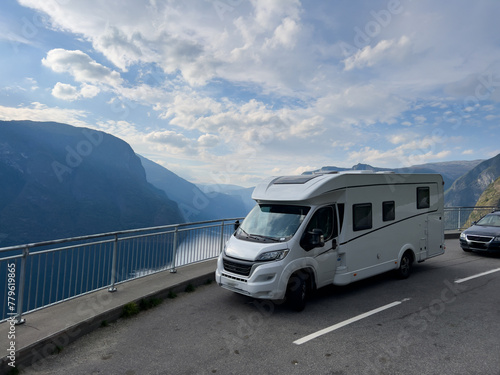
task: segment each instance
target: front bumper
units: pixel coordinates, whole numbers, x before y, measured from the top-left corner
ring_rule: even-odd
[[[224,260],[223,255],[219,256],[217,268],[215,274],[216,282],[222,287],[237,293],[249,296],[253,298],[278,300],[284,298],[286,290],[286,283],[283,287],[282,276],[284,267],[282,261],[260,262],[246,262],[235,259],[229,259],[230,262],[243,265],[240,267],[229,267],[227,263],[228,258],[225,258],[226,262],[226,267],[224,267]]]
[[[473,236],[467,236],[467,238],[460,238],[460,244],[461,248],[465,250],[477,252],[496,253],[500,253],[500,241],[496,241],[492,240],[488,241],[481,240],[480,238],[470,239]]]

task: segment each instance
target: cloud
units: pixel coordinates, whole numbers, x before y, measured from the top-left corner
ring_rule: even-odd
[[[211,148],[217,146],[220,142],[220,140],[218,136],[211,134],[204,134],[198,138],[198,144],[200,147]]]
[[[38,102],[34,102],[29,105],[21,107],[16,107],[0,106],[0,119],[8,121],[13,120],[49,121],[52,121],[64,123],[76,126],[82,126],[89,127],[89,124],[85,121],[89,114],[87,111],[69,109],[65,109],[57,107],[50,107]]]
[[[342,91],[333,92],[318,99],[315,105],[316,112],[330,120],[335,119],[335,123],[346,125],[369,125],[379,122],[390,123],[394,123],[397,117],[403,112],[409,108],[409,101],[391,92],[389,87],[382,88],[370,83],[371,84],[356,85],[346,88]]]
[[[294,20],[288,17],[282,20],[284,21],[275,29],[272,38],[266,40],[265,46],[268,47],[275,48],[278,46],[282,46],[286,48],[294,48],[295,44],[301,29],[300,25]]]
[[[151,133],[146,136],[146,140],[152,142],[160,143],[168,145],[179,148],[183,148],[190,145],[191,141],[183,135],[172,131],[164,131],[160,132],[155,132]]]
[[[83,52],[77,50],[71,51],[58,48],[49,51],[46,57],[42,59],[42,64],[47,67],[58,73],[68,73],[72,75],[75,81],[95,84],[100,85],[105,84],[113,87],[120,86],[123,82],[123,80],[118,72],[112,70],[96,62]]]
[[[60,82],[57,82],[52,91],[52,95],[57,98],[60,99],[71,101],[76,100],[79,96],[79,94],[77,88],[69,84],[65,84]]]
[[[424,164],[433,161],[443,160],[452,153],[448,150],[444,150],[439,152],[435,152],[416,149],[411,152],[405,152],[404,147],[399,147],[394,149],[383,151],[371,148],[372,147],[366,147],[361,150],[349,153],[349,160],[356,162],[366,163],[377,166],[395,168],[408,167],[414,165]]]
[[[58,81],[52,90],[52,95],[57,98],[68,101],[73,101],[82,98],[92,98],[96,96],[100,92],[99,88],[93,85],[83,84],[80,90],[77,87],[59,82]]]
[[[406,36],[403,35],[398,41],[392,40],[382,40],[376,44],[373,48],[369,45],[358,51],[353,55],[344,60],[345,70],[348,71],[356,68],[359,69],[366,67],[371,67],[383,61],[391,63],[394,60],[400,60],[404,55],[408,53],[408,49],[410,45],[410,39]]]

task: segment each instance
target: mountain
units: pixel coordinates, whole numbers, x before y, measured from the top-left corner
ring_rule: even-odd
[[[433,163],[429,163],[420,165],[416,165],[406,168],[402,168],[398,170],[402,173],[418,173],[437,173],[441,174],[445,183],[445,189],[451,187],[454,181],[475,167],[479,164],[485,160],[474,160],[472,161],[456,161]]]
[[[495,181],[490,184],[481,195],[476,204],[477,207],[486,206],[500,207],[500,176]]]
[[[187,222],[243,217],[248,213],[250,209],[238,191],[244,188],[234,186],[230,194],[222,192],[220,185],[203,185],[201,188],[191,183],[160,165],[148,159],[138,155],[146,172],[147,179],[151,184],[165,192],[169,198],[177,202],[184,219]]]
[[[408,174],[409,173],[437,173],[441,174],[445,183],[445,188],[451,186],[455,180],[463,175],[482,162],[484,160],[476,160],[472,161],[458,161],[434,163],[423,164],[402,168],[383,168],[371,166],[372,165],[358,163],[350,168],[346,168],[331,166],[325,166],[317,170],[305,172],[304,174],[321,173],[326,173],[334,171],[359,170],[368,170],[376,172],[381,171],[392,171],[396,173]]]
[[[490,159],[484,161],[479,164],[454,182],[450,188],[445,191],[445,198],[446,206],[475,206],[477,201],[488,186],[500,176],[500,153],[498,155]]]
[[[499,177],[487,187],[481,195],[476,204],[476,207],[495,207],[500,208],[500,177]],[[464,227],[469,227],[474,221],[478,221],[481,217],[485,215],[485,211],[483,210],[472,211]]]
[[[225,184],[197,184],[198,187],[203,191],[207,192],[214,191],[231,196],[239,197],[246,208],[247,213],[254,207],[256,203],[251,197],[255,187],[245,188],[241,186],[237,185]]]
[[[183,218],[176,203],[168,198],[165,193],[147,182],[145,171],[131,147],[125,142],[107,133],[53,122],[9,121],[0,121],[0,246],[4,246],[120,230],[169,224],[182,222]]]

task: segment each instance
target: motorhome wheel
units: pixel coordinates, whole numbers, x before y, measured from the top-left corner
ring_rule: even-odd
[[[407,250],[403,255],[401,259],[399,269],[398,267],[397,273],[398,277],[402,279],[405,279],[409,277],[411,272],[412,264],[413,259],[411,253]]]
[[[306,280],[301,276],[296,274],[291,276],[288,284],[286,297],[289,304],[294,310],[299,312],[303,310],[305,307],[307,295],[307,285]]]

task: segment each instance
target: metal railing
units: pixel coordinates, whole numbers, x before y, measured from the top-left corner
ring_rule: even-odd
[[[126,281],[162,271],[175,272],[177,267],[210,259],[217,257],[228,239],[234,230],[234,222],[242,218],[236,218],[147,228],[114,232],[0,248],[0,280],[4,280],[7,287],[0,289],[0,322],[14,316],[17,322],[21,323],[23,314],[30,312],[107,287],[110,292],[116,290],[116,285]],[[445,230],[462,230],[489,212],[500,208],[491,206],[484,207],[445,207],[444,212]]]
[[[473,222],[478,220],[485,215],[495,210],[500,210],[500,207],[490,206],[479,206],[475,207],[444,207],[444,220],[445,230],[463,230],[471,226]]]
[[[227,240],[234,231],[234,222],[241,218],[171,225],[106,233],[0,248],[0,280],[5,280],[6,287],[0,289],[0,322],[13,317],[18,324],[23,322],[22,315],[27,313],[101,289],[107,288],[111,292],[116,291],[116,285],[126,281],[162,271],[176,272],[177,267],[199,262],[217,257]]]

